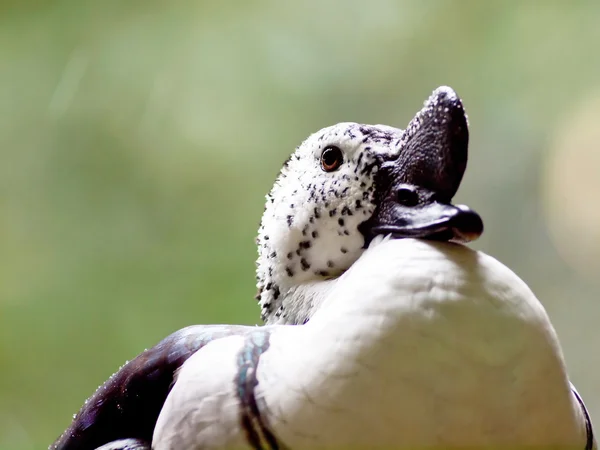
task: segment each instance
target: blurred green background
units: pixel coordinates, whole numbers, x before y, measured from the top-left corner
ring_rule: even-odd
[[[286,156],[312,131],[343,120],[404,126],[436,86],[452,85],[465,101],[471,124],[471,161],[457,199],[482,213],[487,231],[475,245],[503,261],[528,283],[546,307],[559,333],[572,377],[600,425],[600,326],[600,207],[600,2],[550,1],[227,1],[3,1],[0,5],[0,403],[0,450],[45,448],[65,428],[86,397],[120,365],[171,332],[190,323],[258,323],[258,309],[254,299],[254,238],[266,194]]]

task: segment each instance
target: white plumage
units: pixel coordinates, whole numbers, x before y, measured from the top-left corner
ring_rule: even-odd
[[[514,273],[493,258],[460,245],[409,240],[377,239],[352,267],[333,284],[312,320],[302,327],[273,326],[269,349],[259,358],[257,396],[266,405],[264,419],[281,444],[290,448],[359,447],[405,448],[467,446],[559,446],[584,449],[586,438],[585,420],[570,387],[556,334],[541,304],[525,284]],[[244,338],[232,337],[212,342],[187,360],[158,420],[154,441],[154,449],[245,448],[248,444],[238,418],[239,402],[235,393],[236,357],[242,350]]]

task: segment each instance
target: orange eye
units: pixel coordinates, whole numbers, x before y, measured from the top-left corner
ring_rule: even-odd
[[[327,172],[331,172],[337,170],[341,165],[343,161],[343,154],[340,148],[333,146],[326,146],[321,155],[321,165],[323,170]]]

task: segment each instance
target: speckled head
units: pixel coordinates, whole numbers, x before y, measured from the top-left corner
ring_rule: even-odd
[[[482,231],[482,223],[478,215],[466,207],[450,205],[450,201],[460,184],[467,163],[468,129],[466,115],[459,98],[450,88],[441,87],[434,92],[405,130],[383,125],[367,125],[352,123],[341,123],[321,130],[307,138],[288,159],[267,198],[258,238],[257,285],[262,319],[268,323],[300,323],[307,320],[307,314],[291,314],[285,310],[287,294],[298,286],[337,277],[356,261],[375,234],[392,234],[395,238],[412,237],[467,241],[476,238]]]

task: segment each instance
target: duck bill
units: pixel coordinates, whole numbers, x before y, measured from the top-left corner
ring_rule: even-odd
[[[384,218],[380,217],[368,224],[368,233],[371,238],[377,235],[390,235],[394,238],[414,238],[463,243],[467,243],[477,239],[483,233],[483,223],[481,218],[476,212],[464,205],[455,205],[433,202],[433,203],[417,207],[406,207],[396,206],[393,214]]]
[[[481,217],[467,206],[453,205],[451,201],[459,187],[467,164],[469,135],[467,118],[461,100],[450,87],[440,87],[434,91],[422,109],[408,125],[399,144],[399,148],[393,159],[383,161],[375,177],[375,211],[369,220],[359,226],[367,245],[375,235],[385,234],[398,238],[411,238],[430,239],[465,243],[476,239],[483,233],[483,223]]]

